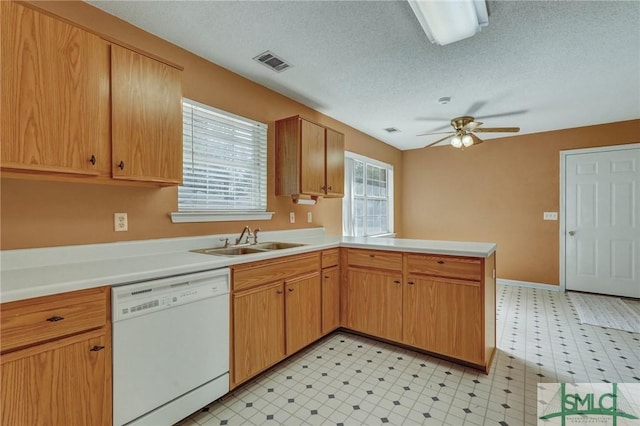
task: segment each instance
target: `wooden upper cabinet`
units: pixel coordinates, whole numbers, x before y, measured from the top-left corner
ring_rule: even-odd
[[[300,149],[301,153],[300,158],[300,189],[301,193],[312,195],[325,195],[325,129],[318,125],[305,120],[300,120],[301,133],[300,140]]]
[[[344,197],[344,135],[331,129],[326,128],[326,147],[325,151],[326,165],[326,197]]]
[[[173,67],[146,56],[114,44],[111,48],[112,140],[112,178],[172,184],[182,184],[182,94],[181,71]]]
[[[295,116],[276,121],[276,195],[305,195],[309,196],[342,197],[344,193],[344,135],[338,132],[307,120],[299,116]]]
[[[87,175],[99,175],[101,164],[108,164],[109,160],[99,153],[105,133],[101,127],[105,122],[103,114],[108,107],[109,85],[108,47],[100,37],[16,3],[2,1],[0,5],[1,25],[1,61],[2,65],[1,102],[1,167],[6,170]]]

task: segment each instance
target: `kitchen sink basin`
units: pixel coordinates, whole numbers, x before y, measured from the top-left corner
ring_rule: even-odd
[[[266,242],[264,243],[259,243],[253,246],[253,247],[265,250],[278,250],[298,247],[306,245],[304,244],[295,243],[273,242]]]
[[[232,247],[228,248],[210,248],[204,249],[192,250],[192,252],[205,254],[225,256],[233,256],[250,254],[259,253],[265,252],[265,250],[256,249],[251,247]]]
[[[196,250],[191,250],[192,252],[204,254],[224,256],[236,256],[249,254],[262,253],[270,251],[279,250],[303,246],[306,244],[277,242],[267,242],[249,246],[233,247],[222,248],[224,247],[198,249]]]

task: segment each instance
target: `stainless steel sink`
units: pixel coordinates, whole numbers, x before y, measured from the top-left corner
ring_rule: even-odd
[[[227,256],[234,256],[250,254],[259,253],[265,252],[267,250],[262,250],[249,247],[233,247],[229,248],[208,248],[204,249],[192,250],[192,252],[212,255]]]
[[[259,243],[253,246],[253,247],[265,250],[278,250],[298,247],[306,245],[304,244],[296,243],[274,242],[266,242],[264,243]]]
[[[222,248],[222,247],[191,250],[192,252],[204,254],[223,256],[236,256],[249,254],[262,253],[270,251],[279,250],[303,246],[306,244],[277,242],[267,242],[249,246],[233,247]]]

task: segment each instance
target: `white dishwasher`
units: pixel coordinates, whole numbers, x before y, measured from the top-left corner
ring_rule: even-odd
[[[170,425],[229,392],[229,269],[215,270],[154,280],[112,288],[113,354],[113,424],[117,426],[128,425]]]

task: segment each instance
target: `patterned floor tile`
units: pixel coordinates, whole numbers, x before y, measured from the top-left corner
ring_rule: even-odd
[[[341,332],[335,333],[296,355],[222,400],[214,402],[181,422],[180,426],[248,425],[252,424],[357,426],[364,425],[420,425],[493,426],[536,425],[536,385],[540,382],[640,382],[640,334],[582,324],[567,294],[546,290],[499,285],[497,292],[497,317],[498,349],[489,375],[443,360],[369,339]]]

